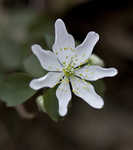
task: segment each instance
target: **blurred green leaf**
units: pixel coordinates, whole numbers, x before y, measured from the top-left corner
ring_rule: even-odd
[[[47,15],[39,15],[41,16],[34,17],[34,18],[31,22],[30,26],[29,27],[29,42],[30,40],[32,44],[41,44],[41,45],[44,49],[48,49],[51,50],[54,39],[54,23],[52,19],[50,19],[50,17],[45,16]]]
[[[20,66],[22,62],[23,58],[25,54],[25,53],[20,45],[19,45],[14,41],[10,39],[6,38],[5,37],[2,41],[0,38],[0,63],[2,67],[6,70],[9,70],[20,69]]]
[[[95,88],[96,92],[101,96],[103,97],[106,89],[106,87],[103,80],[101,80],[103,79],[99,80],[91,82],[91,83]],[[89,82],[90,82],[90,81],[89,80]]]
[[[27,36],[27,29],[30,22],[34,15],[33,13],[27,10],[23,11],[11,12],[7,14],[3,13],[0,14],[0,19],[1,17],[0,24],[0,67],[2,68],[2,72],[8,71],[21,70],[21,66],[24,58],[27,53],[28,55],[28,53],[27,49],[24,49],[23,45],[26,40]]]
[[[44,38],[46,43],[49,50],[52,50],[52,46],[54,43],[54,36],[53,32],[49,33],[51,32],[45,32]]]
[[[7,106],[15,106],[19,104],[21,104],[27,100],[36,93],[36,92],[29,87],[29,83],[32,79],[31,77],[26,75],[27,74],[19,73],[16,73],[9,75],[6,77],[5,77],[3,81],[0,81],[1,85],[0,83],[0,99],[5,102],[6,102]]]
[[[58,105],[58,101],[56,97],[56,87],[54,88],[50,88],[45,90],[43,97],[44,99],[44,103],[45,111],[47,112],[51,119],[57,122],[59,118],[59,113],[58,112],[59,106]]]
[[[27,30],[29,25],[31,21],[35,16],[34,12],[29,10],[29,9],[25,10],[15,11],[10,11],[10,13],[1,13],[0,16],[1,20],[0,21],[0,37],[3,37],[3,35],[18,42],[19,40],[19,42],[23,42],[27,36]]]
[[[32,55],[28,57],[24,62],[24,67],[25,71],[34,77],[39,77],[43,76],[48,72],[44,70],[41,66],[37,58],[35,57],[37,56]]]

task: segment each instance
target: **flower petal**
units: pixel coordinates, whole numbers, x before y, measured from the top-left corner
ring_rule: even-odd
[[[62,71],[62,67],[60,63],[58,61],[56,55],[52,52],[47,50],[47,51],[42,49],[39,45],[36,44],[32,46],[32,50],[33,52],[39,60],[42,67],[47,70],[50,71]]]
[[[49,72],[44,76],[42,77],[37,79],[33,79],[30,83],[30,87],[35,90],[38,90],[45,87],[50,87],[51,88],[55,86],[57,83],[58,85],[58,83],[64,75],[63,73],[55,72]]]
[[[89,32],[86,37],[84,41],[78,46],[76,48],[75,52],[75,56],[73,60],[73,61],[75,65],[76,68],[78,66],[85,63],[87,59],[91,56],[93,49],[95,45],[99,39],[99,35],[97,33],[93,32]]]
[[[66,27],[64,23],[61,19],[57,19],[55,23],[55,41],[53,46],[53,50],[54,52],[57,56],[61,63],[65,62],[66,63],[68,64],[71,60],[71,58],[73,55],[73,51],[72,51],[75,47],[75,42],[73,36],[68,33],[66,29]]]
[[[56,95],[58,99],[59,105],[59,113],[61,116],[65,116],[67,113],[67,108],[68,104],[71,99],[72,95],[71,94],[70,87],[68,79],[65,78],[59,86],[56,91]]]
[[[112,77],[116,75],[118,71],[116,70],[118,69],[112,68],[103,68],[99,66],[95,65],[89,66],[87,65],[83,67],[76,71],[75,70],[75,75],[76,75],[82,78],[83,79],[91,81],[96,81],[94,80],[100,79],[106,77]]]
[[[72,86],[74,94],[81,98],[85,101],[91,106],[97,109],[99,109],[103,107],[104,103],[102,98],[98,95],[97,94],[95,91],[93,87],[90,83],[85,82],[85,81],[80,79],[76,77],[71,77],[70,81],[71,81]]]

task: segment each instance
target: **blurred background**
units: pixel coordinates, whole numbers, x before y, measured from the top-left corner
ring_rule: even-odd
[[[9,74],[13,72],[24,70],[29,73],[31,69],[40,70],[38,71],[32,72],[33,76],[39,76],[43,75],[43,72],[38,65],[32,65],[27,59],[31,54],[30,46],[35,43],[41,44],[45,48],[50,48],[53,42],[54,36],[49,35],[53,35],[54,27],[54,22],[57,18],[61,18],[65,21],[68,31],[74,36],[77,41],[82,41],[89,31],[97,31],[100,35],[100,40],[93,51],[104,60],[107,67],[115,66],[119,70],[119,74],[113,78],[105,79],[106,91],[104,96],[105,106],[103,110],[95,110],[90,107],[84,102],[75,97],[72,103],[73,105],[67,117],[57,123],[53,122],[48,116],[47,114],[39,112],[35,102],[35,96],[28,100],[24,105],[26,110],[23,110],[23,105],[16,108],[5,107],[7,106],[1,100],[0,107],[0,150],[61,150],[133,150],[133,1],[131,0],[79,0],[0,0],[0,70],[1,74]]]

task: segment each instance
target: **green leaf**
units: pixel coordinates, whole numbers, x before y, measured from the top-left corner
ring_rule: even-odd
[[[52,46],[54,43],[54,33],[52,32],[47,31],[46,33],[45,31],[44,38],[46,43],[49,50],[52,50]]]
[[[103,80],[96,80],[98,81],[94,81],[90,83],[95,87],[96,92],[101,96],[103,97],[106,89],[106,87]],[[90,82],[90,81],[89,80],[89,82]]]
[[[24,67],[25,71],[34,77],[39,77],[43,76],[48,72],[44,70],[41,66],[39,62],[35,56],[33,55],[29,56],[24,62]]]
[[[3,20],[0,20],[0,62],[1,72],[5,72],[17,70],[21,70],[21,66],[26,53],[28,52],[28,49],[24,49],[23,46],[23,45],[27,40],[27,29],[31,20],[35,15],[30,11],[27,8],[27,10],[14,12],[10,12],[7,16],[4,12],[3,15],[1,12],[0,17]]]
[[[21,73],[13,73],[15,74],[8,75],[8,76],[4,78],[4,80],[0,82],[1,83],[0,86],[0,99],[5,102],[6,102],[7,106],[15,106],[19,104],[22,104],[23,103],[36,93],[36,92],[29,87],[29,82],[33,79],[25,74]]]
[[[42,15],[38,16],[34,17],[34,18],[31,23],[29,27],[29,41],[31,41],[33,45],[33,43],[35,43],[40,44],[44,49],[48,49],[51,50],[52,48],[52,47],[54,40],[54,23],[52,19],[49,19],[51,18],[45,15]]]
[[[59,116],[58,109],[59,111],[58,101],[56,97],[56,87],[54,88],[50,88],[46,90],[43,96],[44,100],[44,105],[45,109],[43,109],[47,112],[51,119],[57,122],[59,118]]]
[[[19,69],[25,52],[24,51],[18,43],[15,42],[17,41],[14,41],[11,39],[3,37],[3,39],[2,41],[0,37],[0,65],[6,70],[10,70]]]

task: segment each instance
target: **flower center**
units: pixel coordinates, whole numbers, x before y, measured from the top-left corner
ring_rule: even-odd
[[[70,76],[74,75],[74,70],[73,65],[72,67],[70,63],[68,66],[63,68],[63,71],[66,77],[70,77]]]

